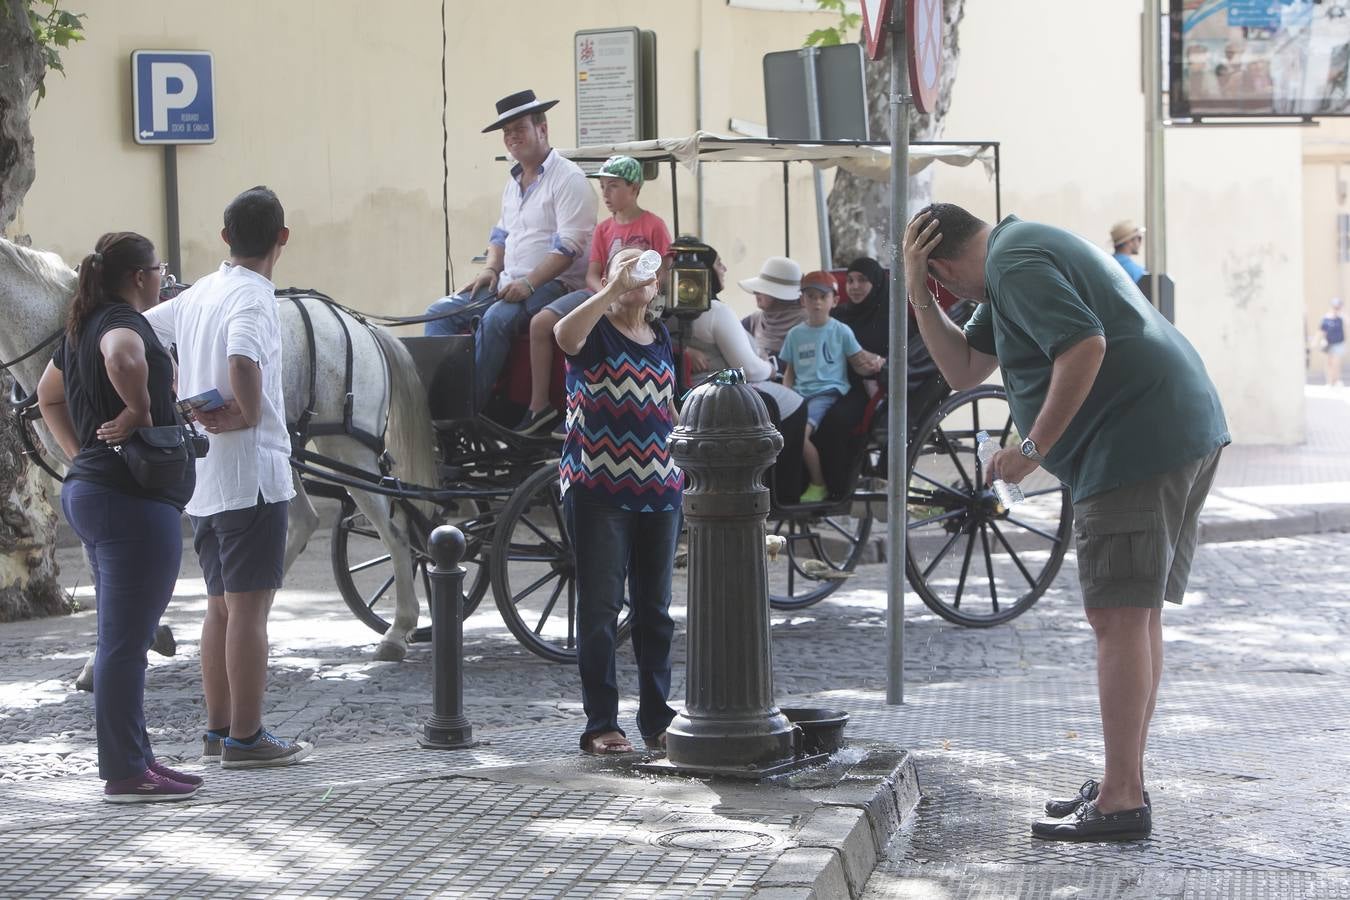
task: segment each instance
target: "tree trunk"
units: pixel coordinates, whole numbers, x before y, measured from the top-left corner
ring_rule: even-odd
[[[890,255],[888,235],[891,191],[889,183],[873,181],[836,169],[835,181],[828,199],[834,265],[844,267],[860,256],[870,256],[887,265]],[[943,60],[941,90],[937,109],[931,114],[912,113],[910,119],[910,140],[934,140],[942,134],[959,59],[958,34],[966,0],[944,0]],[[873,140],[890,140],[889,118],[890,60],[868,61],[864,62],[868,96],[869,128]],[[909,205],[912,210],[931,202],[932,167],[909,179]]]
[[[56,517],[48,496],[46,476],[23,456],[19,421],[6,410],[0,417],[0,622],[69,612],[69,606],[57,580],[58,571],[55,560]],[[35,176],[34,151],[30,124],[30,101],[46,70],[32,33],[25,3],[20,0],[0,0],[8,10],[0,10],[0,230],[9,225]],[[10,381],[8,375],[0,378],[0,387],[8,397]]]

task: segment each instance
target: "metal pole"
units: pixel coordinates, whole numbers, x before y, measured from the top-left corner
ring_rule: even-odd
[[[432,618],[433,668],[433,712],[425,721],[418,745],[431,749],[461,749],[477,746],[472,736],[472,725],[463,713],[462,647],[463,639],[463,583],[466,570],[459,565],[465,554],[466,542],[462,532],[453,526],[440,526],[433,530],[428,542],[428,549],[434,563],[430,571],[431,589],[429,604]]]
[[[1161,308],[1159,276],[1166,272],[1165,150],[1161,82],[1161,0],[1145,0],[1142,41],[1143,53],[1143,87],[1145,103],[1145,177],[1146,183],[1145,206],[1145,257],[1147,265],[1148,294],[1156,308]]]
[[[888,521],[887,561],[887,629],[888,659],[887,704],[896,705],[904,702],[903,679],[904,594],[905,586],[907,463],[907,378],[908,374],[907,331],[908,306],[906,299],[902,235],[907,221],[910,100],[905,50],[904,0],[893,0],[890,30],[891,77],[890,110],[892,198],[890,216],[891,255],[888,378],[888,422],[887,499]]]
[[[788,163],[784,161],[782,167],[784,222],[784,257],[791,257],[790,246],[789,175]]]
[[[176,145],[170,144],[164,146],[165,199],[166,211],[166,240],[170,272],[180,281],[184,280],[181,261],[179,209]]]
[[[804,66],[808,134],[809,140],[816,141],[822,139],[816,65],[819,50],[815,47],[805,47],[798,51]],[[819,168],[812,165],[818,232],[819,250],[822,270],[832,268],[832,252],[829,228],[829,216],[823,174]]]
[[[695,131],[703,131],[703,59],[701,49],[695,49]],[[705,209],[704,176],[701,165],[696,165],[695,177],[696,189],[696,232],[701,240],[708,240],[705,231]],[[678,239],[679,233],[677,228],[675,235]]]
[[[672,219],[675,237],[680,236],[679,205],[677,178],[677,161],[671,160],[670,165],[672,205]]]

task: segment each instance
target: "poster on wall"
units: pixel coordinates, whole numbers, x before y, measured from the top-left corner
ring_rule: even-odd
[[[640,100],[639,31],[636,27],[616,29],[581,31],[575,35],[577,141],[580,146],[638,141],[641,127]]]
[[[1173,118],[1232,117],[1305,117],[1350,115],[1350,92],[1346,83],[1350,65],[1350,0],[1170,0],[1170,113]]]

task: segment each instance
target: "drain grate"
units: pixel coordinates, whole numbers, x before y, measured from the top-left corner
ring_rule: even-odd
[[[767,832],[735,828],[687,828],[660,833],[651,838],[652,843],[663,848],[720,853],[754,853],[774,850],[782,845],[781,839]]]

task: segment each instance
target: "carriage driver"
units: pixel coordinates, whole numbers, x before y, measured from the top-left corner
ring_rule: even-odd
[[[507,357],[512,338],[520,322],[547,306],[561,318],[586,299],[585,284],[589,245],[597,220],[597,199],[581,168],[550,148],[546,113],[558,100],[542,101],[529,89],[496,102],[497,118],[482,131],[501,130],[506,151],[515,162],[502,194],[500,219],[490,232],[486,268],[457,293],[431,304],[428,314],[451,313],[425,325],[426,335],[458,334],[467,331],[475,314],[482,316],[475,342],[475,409],[484,405]],[[557,303],[565,295],[571,295],[565,309]]]

